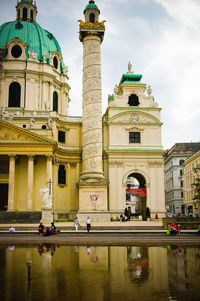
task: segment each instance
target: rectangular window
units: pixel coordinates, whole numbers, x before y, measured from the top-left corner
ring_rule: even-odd
[[[66,183],[66,173],[65,166],[63,165],[59,165],[58,174],[58,184],[62,184],[65,185]]]
[[[140,132],[129,132],[129,143],[140,143]]]
[[[65,143],[65,132],[64,131],[60,131],[59,129],[58,134],[58,142]]]

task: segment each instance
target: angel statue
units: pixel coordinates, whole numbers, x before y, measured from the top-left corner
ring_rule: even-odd
[[[43,206],[41,207],[46,208],[47,208],[51,209],[52,207],[52,203],[51,196],[49,194],[49,188],[44,186],[43,188],[40,188],[40,194],[41,196],[43,192],[43,197],[42,204]]]

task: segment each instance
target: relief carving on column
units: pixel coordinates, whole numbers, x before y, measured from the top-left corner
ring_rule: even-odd
[[[90,158],[85,161],[83,161],[83,170],[99,170],[97,171],[102,172],[102,158],[100,157],[93,157],[95,158]]]
[[[98,64],[99,63],[100,65],[100,52],[99,55],[96,51],[95,53],[88,55],[84,58],[84,67],[90,65]]]
[[[85,104],[96,103],[94,104],[98,103],[101,103],[101,95],[100,93],[96,93],[99,91],[96,91],[95,95],[91,95],[91,97],[89,92],[88,94],[90,95],[85,96],[84,99],[84,104],[87,105]]]
[[[100,144],[94,143],[96,144],[90,144],[85,146],[83,152],[83,160],[84,160],[91,157],[98,156],[98,155],[101,156],[102,154],[102,148],[101,144]]]
[[[96,66],[93,66],[89,68],[88,66],[87,70],[84,71],[83,80],[87,80],[88,78],[95,77],[101,77],[101,71],[99,67],[97,68]]]
[[[100,129],[101,127],[101,120],[99,120],[95,119],[95,117],[95,115],[93,120],[84,120],[83,125],[83,134],[87,131],[91,130]],[[99,117],[97,116],[96,116],[97,119]]]
[[[99,130],[94,130],[96,131],[91,131],[84,133],[82,143],[83,141],[83,145],[87,144],[89,142],[95,143],[96,142],[101,142],[101,131]]]
[[[100,79],[96,78],[91,78],[87,80],[86,80],[84,84],[84,86],[83,93],[89,90],[91,90],[100,89],[101,87],[101,83]]]
[[[100,114],[102,113],[101,106],[101,102],[99,106],[96,104],[92,104],[85,106],[83,110],[84,110],[84,114],[89,115],[93,115],[95,111],[95,114]]]

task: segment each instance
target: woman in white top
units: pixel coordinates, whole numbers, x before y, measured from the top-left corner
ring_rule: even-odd
[[[87,230],[89,232],[91,228],[91,221],[88,215],[86,222]]]

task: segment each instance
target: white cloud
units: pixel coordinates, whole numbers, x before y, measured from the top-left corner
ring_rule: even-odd
[[[170,15],[174,18],[180,21],[182,24],[196,28],[197,24],[199,24],[200,22],[200,2],[197,0],[154,0],[158,3],[159,3],[165,7],[169,14]]]

